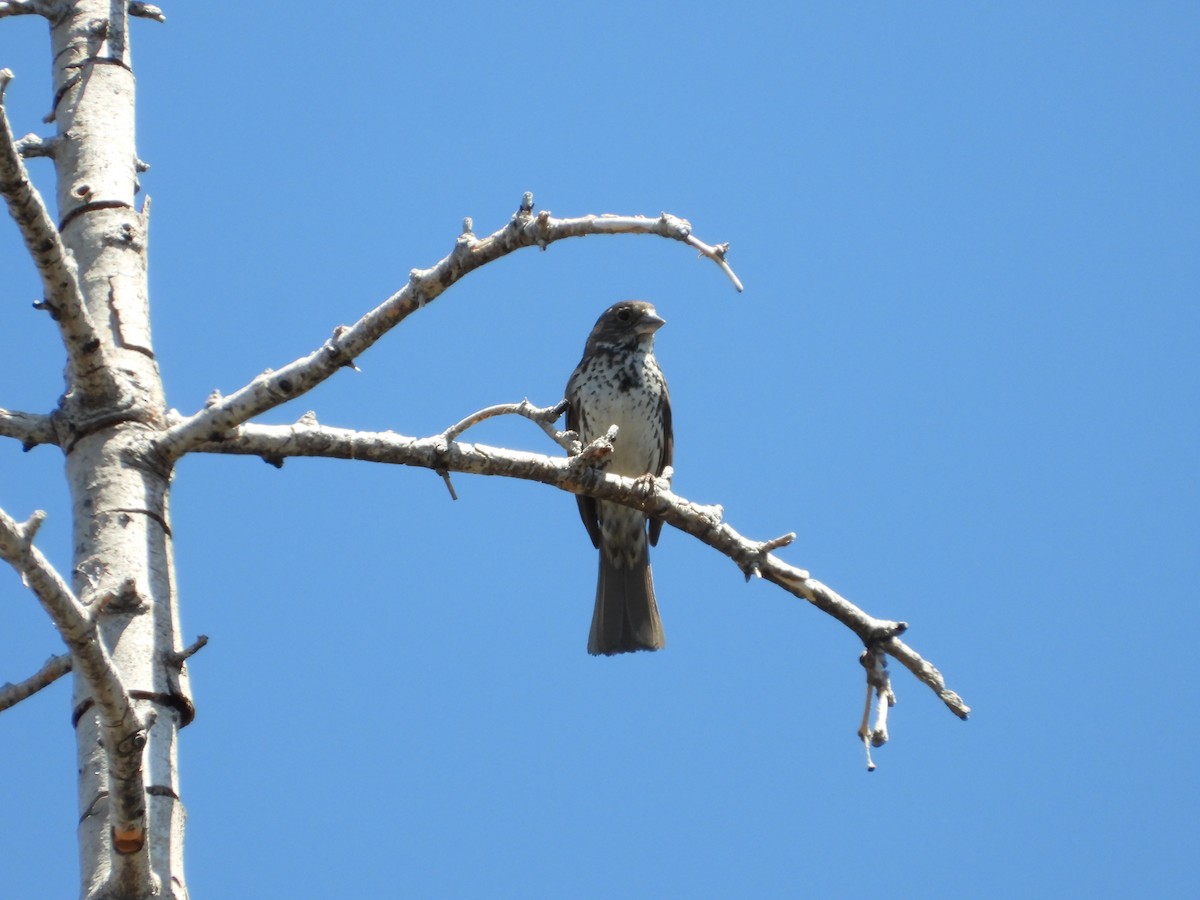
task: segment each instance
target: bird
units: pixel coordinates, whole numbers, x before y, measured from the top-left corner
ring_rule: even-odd
[[[616,303],[602,313],[588,337],[581,360],[570,377],[566,386],[567,428],[576,432],[584,446],[606,433],[613,424],[619,427],[607,471],[629,477],[659,476],[673,461],[673,438],[671,410],[667,385],[653,352],[654,336],[665,322],[648,301],[628,300]],[[648,545],[657,545],[663,521],[650,519],[641,511],[578,494],[579,513],[595,547],[599,549],[599,572],[587,652],[597,656],[663,648],[665,641],[650,568]]]

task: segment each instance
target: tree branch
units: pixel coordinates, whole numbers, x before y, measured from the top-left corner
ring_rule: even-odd
[[[44,138],[36,134],[30,133],[13,143],[16,149],[23,159],[38,158],[54,158],[57,152],[59,137]]]
[[[146,18],[162,23],[166,22],[166,17],[162,10],[157,6],[139,0],[135,0],[129,3],[128,10],[130,16]]]
[[[40,194],[30,180],[4,107],[4,93],[14,73],[8,69],[0,69],[0,192],[4,197],[11,216],[18,226],[43,283],[44,299],[34,307],[48,311],[58,323],[68,352],[74,383],[85,383],[84,372],[91,372],[87,362],[101,347],[100,340],[85,304],[79,281],[76,263],[64,244],[61,235]]]
[[[469,428],[487,419],[503,415],[518,415],[529,419],[539,425],[547,435],[569,453],[578,449],[578,436],[573,432],[560,432],[553,426],[566,410],[568,404],[566,399],[551,407],[541,408],[534,406],[525,398],[520,403],[500,404],[489,407],[472,414],[444,431],[441,435],[442,439],[448,442],[453,441]]]
[[[98,634],[95,621],[105,599],[99,597],[91,608],[81,604],[61,576],[31,543],[46,514],[38,510],[26,523],[19,524],[0,508],[0,556],[15,569],[43,606],[70,650],[73,668],[86,683],[99,712],[110,779],[110,822],[117,852],[128,854],[144,849],[146,834],[146,808],[142,761],[142,753],[149,724],[141,720]]]
[[[72,658],[69,652],[56,656],[52,656],[38,672],[23,681],[16,684],[8,683],[0,687],[0,712],[10,708],[48,686],[72,670]]]
[[[805,600],[851,629],[871,652],[893,656],[936,693],[943,703],[960,718],[966,719],[970,709],[946,684],[937,669],[899,639],[908,624],[872,617],[802,570],[780,560],[773,551],[792,542],[794,533],[766,541],[750,540],[722,521],[722,507],[699,505],[672,492],[664,479],[633,479],[604,473],[591,464],[610,455],[615,430],[568,458],[445,440],[445,434],[417,439],[388,432],[365,432],[321,426],[311,419],[292,426],[242,425],[222,440],[196,445],[200,452],[255,455],[277,463],[290,456],[323,457],[422,467],[437,471],[513,477],[539,482],[577,494],[584,494],[641,510],[689,534],[733,560],[748,578],[756,575]],[[877,746],[886,740],[886,725],[869,732]],[[882,684],[874,664],[868,668],[868,684]]]
[[[428,270],[412,270],[408,284],[350,327],[339,326],[322,347],[276,371],[268,370],[229,396],[216,396],[203,410],[172,425],[158,441],[158,449],[169,462],[209,441],[219,440],[225,432],[270,409],[306,393],[342,367],[348,366],[387,332],[473,270],[522,248],[536,246],[544,248],[561,239],[600,234],[653,234],[699,247],[704,254],[724,263],[724,249],[709,247],[693,238],[690,222],[665,213],[656,218],[603,215],[556,219],[544,211],[534,214],[532,194],[527,193],[508,225],[482,239],[473,235],[469,218],[452,252]]]
[[[13,411],[0,408],[0,437],[12,438],[22,442],[23,449],[27,451],[40,444],[60,444],[51,416]]]
[[[50,17],[50,3],[46,0],[0,0],[0,18],[11,16],[34,14]]]

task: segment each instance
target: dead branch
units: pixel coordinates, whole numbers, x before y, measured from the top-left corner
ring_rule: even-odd
[[[146,808],[142,760],[142,753],[149,724],[140,718],[97,632],[94,616],[76,597],[58,572],[32,544],[33,538],[45,515],[38,511],[25,523],[18,523],[0,509],[0,556],[14,568],[39,600],[70,650],[73,667],[86,682],[100,716],[110,777],[110,819],[116,841],[129,853],[144,845],[146,837]]]
[[[710,259],[719,250],[694,240],[689,222],[666,213],[655,218],[610,215],[557,219],[545,211],[534,214],[532,195],[527,193],[508,225],[481,239],[471,232],[469,219],[451,252],[429,270],[413,269],[407,285],[351,326],[339,326],[323,346],[277,370],[267,370],[242,388],[213,402],[195,414],[175,422],[157,442],[158,451],[170,462],[204,443],[220,439],[229,430],[270,409],[302,395],[353,361],[404,319],[433,300],[468,273],[521,248],[537,246],[543,248],[561,239],[601,234],[652,234],[709,250]]]
[[[197,451],[258,456],[276,461],[291,456],[322,457],[421,467],[438,471],[512,477],[539,482],[576,494],[585,494],[636,508],[695,537],[733,560],[748,577],[758,576],[803,599],[852,630],[872,653],[892,655],[932,690],[954,714],[965,720],[970,710],[957,694],[949,690],[937,669],[898,638],[907,627],[906,623],[872,617],[803,570],[782,561],[773,551],[791,543],[792,533],[763,542],[748,539],[722,520],[722,507],[700,505],[672,492],[665,479],[656,479],[649,492],[643,481],[600,472],[593,464],[611,452],[613,438],[620,439],[615,430],[569,457],[554,457],[527,452],[445,440],[444,434],[418,439],[389,432],[364,432],[316,425],[310,422],[293,426],[243,425],[220,440],[197,445]],[[884,669],[873,662],[868,668],[870,689],[890,703],[895,701]],[[866,735],[876,747],[887,740],[885,709],[878,709],[876,726]]]
[[[8,410],[0,408],[0,437],[6,437],[18,440],[22,443],[23,449],[27,451],[40,444],[52,444],[57,445],[59,441],[50,416]]]
[[[102,345],[86,306],[79,281],[76,263],[64,244],[61,235],[40,194],[31,182],[8,119],[4,104],[5,89],[14,76],[10,69],[0,69],[0,191],[21,234],[42,281],[45,298],[34,306],[47,311],[58,324],[67,350],[74,383],[83,384],[100,377],[112,388],[111,375],[105,375],[106,366],[98,373],[93,371],[92,358]]]
[[[69,653],[56,656],[52,656],[38,672],[18,683],[8,683],[0,687],[0,712],[10,708],[48,686],[72,670],[72,659]]]

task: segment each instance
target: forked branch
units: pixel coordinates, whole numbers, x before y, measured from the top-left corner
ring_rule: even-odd
[[[322,347],[278,370],[268,370],[231,395],[216,398],[202,410],[173,424],[158,441],[158,449],[169,462],[205,443],[217,440],[233,428],[270,409],[302,395],[354,360],[394,327],[472,271],[524,247],[543,247],[562,239],[601,234],[649,234],[676,240],[700,249],[702,254],[715,260],[732,276],[725,259],[726,245],[711,247],[693,238],[690,222],[665,213],[657,217],[595,215],[558,219],[545,212],[534,213],[532,195],[527,193],[508,225],[481,239],[472,233],[469,219],[453,250],[430,269],[413,269],[407,285],[351,326],[339,326]]]

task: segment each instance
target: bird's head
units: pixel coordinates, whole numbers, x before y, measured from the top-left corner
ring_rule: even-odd
[[[653,305],[645,301],[628,300],[617,303],[607,309],[597,321],[589,337],[589,345],[602,344],[633,348],[640,344],[652,345],[654,335],[659,328],[665,324],[665,320],[658,316]]]

